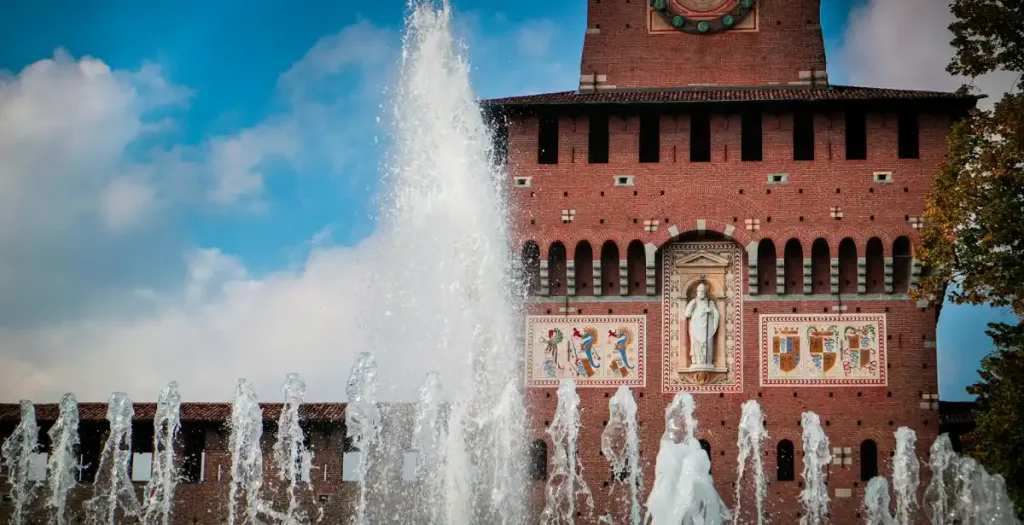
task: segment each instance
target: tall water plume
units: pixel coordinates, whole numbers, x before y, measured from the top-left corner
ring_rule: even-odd
[[[764,521],[764,502],[767,491],[767,482],[764,474],[761,451],[764,441],[768,438],[768,434],[764,427],[763,415],[759,404],[754,400],[748,400],[743,404],[737,442],[738,455],[737,464],[737,479],[735,485],[735,494],[733,516],[734,525],[739,523],[741,515],[742,490],[744,486],[744,474],[749,468],[754,495],[756,510],[756,520],[758,525],[762,525]]]
[[[27,522],[31,504],[37,484],[30,476],[33,457],[39,449],[39,427],[37,423],[34,404],[27,400],[21,400],[20,405],[20,414],[21,418],[12,435],[5,441],[0,449],[0,464],[6,472],[7,482],[10,486],[10,495],[12,504],[11,525],[21,525]]]
[[[263,479],[263,459],[261,445],[263,426],[263,415],[251,383],[239,378],[232,406],[229,442],[231,457],[231,475],[228,499],[228,525],[236,525],[238,506],[244,506],[244,517],[242,521],[246,523],[256,523],[263,505],[261,498]]]
[[[916,452],[916,432],[906,427],[900,427],[895,434],[896,440],[896,449],[893,460],[893,486],[896,496],[896,522],[900,525],[910,525],[915,522],[915,516],[918,505],[917,495],[920,484],[920,467]]]
[[[495,161],[492,137],[471,86],[464,50],[451,34],[451,9],[446,1],[412,0],[407,16],[401,63],[401,75],[388,107],[393,126],[392,151],[385,170],[379,260],[369,281],[375,289],[368,296],[369,325],[373,327],[364,342],[401,382],[432,368],[460,381],[445,384],[451,408],[449,436],[458,435],[464,440],[448,448],[448,468],[466,469],[451,477],[444,494],[447,509],[471,522],[516,523],[524,521],[524,491],[525,412],[520,378],[521,354],[510,350],[518,347],[519,305],[512,269],[506,197],[507,174]],[[379,491],[385,488],[370,486],[368,490]]]
[[[421,484],[415,502],[419,509],[419,522],[428,525],[439,525],[445,522],[444,506],[440,505],[444,492],[444,477],[445,459],[444,448],[447,438],[447,432],[441,412],[441,401],[443,394],[440,376],[437,372],[429,372],[419,392],[413,436],[413,444],[417,452],[416,478]]]
[[[168,525],[170,522],[175,491],[178,481],[178,475],[175,463],[174,442],[180,427],[180,409],[181,401],[177,383],[172,381],[160,392],[154,419],[154,458],[152,474],[145,490],[143,520],[144,525],[157,524]]]
[[[346,389],[348,400],[345,414],[346,418],[347,437],[353,449],[359,451],[358,462],[355,470],[359,485],[355,511],[355,524],[365,523],[368,479],[367,474],[371,451],[375,445],[380,427],[380,416],[376,403],[377,377],[377,363],[371,354],[365,352],[360,354],[350,373]]]
[[[653,525],[719,525],[730,518],[730,514],[715,489],[710,474],[710,460],[695,437],[697,422],[693,415],[694,403],[692,394],[680,392],[675,395],[665,412],[666,429],[661,439],[656,464],[653,486],[647,502],[647,522]]]
[[[81,467],[76,454],[76,448],[80,442],[78,430],[79,424],[79,413],[77,400],[73,394],[67,393],[60,398],[58,418],[48,432],[51,444],[51,452],[47,466],[47,476],[48,494],[45,506],[52,512],[54,522],[58,525],[66,525],[70,522],[67,511],[68,495],[77,483],[77,475]]]
[[[580,399],[577,393],[574,380],[570,378],[563,378],[558,389],[556,411],[547,430],[554,445],[552,460],[553,470],[547,482],[545,507],[541,516],[541,524],[573,524],[577,515],[576,502],[581,498],[588,515],[593,509],[593,497],[583,477],[583,469],[578,452],[578,441],[580,426]]]
[[[285,485],[288,504],[286,511],[273,513],[275,520],[284,525],[300,523],[306,520],[306,514],[300,511],[296,491],[297,487],[301,480],[301,470],[312,459],[311,452],[307,449],[305,435],[300,423],[299,411],[306,393],[306,384],[297,373],[288,373],[282,388],[285,399],[278,422],[276,438],[273,448],[273,457],[279,480]]]
[[[617,479],[628,487],[626,494],[629,497],[622,502],[629,508],[629,524],[639,525],[643,517],[640,499],[643,489],[643,477],[639,453],[639,437],[637,417],[637,406],[629,387],[621,386],[609,401],[609,419],[601,438],[602,452],[611,464],[612,471]],[[617,487],[619,483],[612,483],[612,491]]]
[[[824,470],[832,459],[829,449],[829,441],[821,426],[819,416],[813,412],[805,412],[802,416],[801,425],[803,430],[802,437],[804,455],[803,460],[804,465],[802,474],[804,485],[800,498],[804,510],[800,521],[801,525],[821,525],[825,523],[828,515],[829,499]]]
[[[891,501],[888,482],[884,477],[876,476],[870,480],[865,490],[864,508],[865,520],[865,525],[895,525],[895,521],[890,511]]]
[[[109,397],[106,417],[109,423],[109,434],[102,450],[93,490],[94,495],[86,504],[86,521],[88,525],[116,524],[119,510],[127,517],[138,517],[142,510],[135,493],[129,473],[129,467],[131,458],[132,426],[134,415],[134,405],[125,393],[115,392]]]
[[[957,455],[947,434],[941,434],[930,447],[929,467],[931,474],[930,481],[924,493],[924,510],[932,525],[952,525],[955,519],[955,497]]]

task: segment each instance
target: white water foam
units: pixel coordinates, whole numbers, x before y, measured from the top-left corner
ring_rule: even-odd
[[[824,470],[832,460],[829,448],[829,441],[821,426],[819,416],[813,412],[805,412],[802,416],[801,424],[803,431],[802,437],[804,454],[803,459],[804,466],[802,475],[804,484],[800,497],[804,510],[800,521],[801,525],[821,525],[827,522],[829,503],[828,488],[825,482],[825,474]]]
[[[623,498],[619,498],[621,506],[629,508],[629,524],[640,525],[643,515],[640,500],[643,489],[643,475],[639,452],[639,430],[637,418],[637,406],[629,387],[621,386],[609,401],[609,419],[601,438],[601,448],[604,455],[610,463],[615,481],[620,482],[611,484],[612,492],[623,483],[627,487]]]
[[[6,472],[7,482],[10,486],[10,496],[12,504],[11,519],[11,525],[22,525],[27,523],[31,503],[33,499],[37,483],[30,479],[31,462],[39,447],[38,440],[39,432],[34,405],[29,400],[21,400],[20,405],[20,421],[11,436],[5,441],[0,449],[0,464]]]
[[[741,516],[742,490],[744,486],[744,475],[749,466],[750,472],[749,476],[754,493],[757,525],[763,525],[765,521],[764,504],[767,491],[767,481],[764,473],[761,450],[764,442],[768,438],[768,434],[764,427],[763,415],[759,404],[754,400],[748,400],[742,405],[742,409],[737,441],[738,456],[733,518],[733,524],[738,525]]]

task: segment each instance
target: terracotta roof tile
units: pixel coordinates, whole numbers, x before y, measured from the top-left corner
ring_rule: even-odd
[[[231,403],[183,403],[181,407],[181,420],[186,421],[198,421],[215,422],[228,421],[231,413]],[[325,421],[342,421],[345,416],[345,403],[310,403],[300,406],[300,418],[308,420]],[[79,415],[81,420],[106,420],[107,403],[79,403]],[[53,421],[58,417],[59,409],[58,404],[39,404],[35,406],[37,419],[41,421]],[[134,405],[136,420],[152,420],[156,410],[156,403],[136,403]],[[20,408],[18,404],[0,404],[0,421],[16,421],[20,419]],[[277,420],[283,407],[282,403],[261,403],[265,420]]]
[[[984,97],[975,95],[963,95],[955,93],[846,86],[804,87],[776,86],[749,88],[745,87],[729,88],[690,88],[653,90],[614,90],[586,93],[571,91],[499,98],[481,101],[487,106],[577,105],[586,104],[626,104],[671,103],[774,101],[830,101],[879,100],[927,100],[972,101]]]

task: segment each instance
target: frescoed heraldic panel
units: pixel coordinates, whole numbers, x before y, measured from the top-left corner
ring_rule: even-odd
[[[526,324],[526,344],[525,379],[527,387],[557,387],[562,378],[573,378],[578,387],[646,387],[645,375],[646,359],[646,316],[528,316]]]
[[[795,315],[762,315],[760,319],[761,386],[887,386],[886,314],[814,315]]]

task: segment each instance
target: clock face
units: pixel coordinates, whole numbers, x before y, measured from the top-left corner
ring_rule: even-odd
[[[674,0],[674,3],[683,11],[688,11],[702,13],[722,10],[728,4],[732,4],[736,3],[736,0]]]
[[[679,31],[695,34],[710,34],[728,30],[735,27],[755,9],[756,0],[650,0],[650,7],[660,15],[664,21]]]

